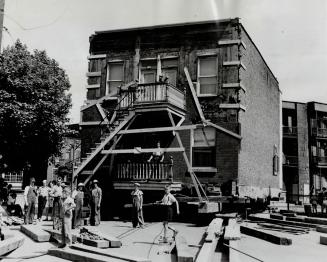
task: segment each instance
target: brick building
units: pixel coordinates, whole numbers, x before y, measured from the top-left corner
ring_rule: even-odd
[[[263,58],[258,49],[238,19],[222,20],[97,32],[90,37],[90,49],[86,103],[81,109],[82,162],[75,168],[74,175],[77,179],[86,182],[95,177],[99,179],[102,185],[106,185],[108,195],[113,189],[118,194],[131,189],[133,180],[142,183],[142,189],[151,191],[162,190],[162,184],[169,182],[176,191],[191,192],[197,180],[208,189],[220,187],[223,194],[228,195],[238,193],[242,196],[263,197],[271,193],[276,196],[281,187],[281,163],[280,159],[281,145],[280,133],[281,119],[281,103],[278,82]]]
[[[287,192],[290,201],[296,202],[300,201],[305,203],[309,201],[309,195],[319,190],[323,187],[327,187],[327,104],[315,102],[303,103],[297,102],[283,101],[283,151],[284,155],[283,168],[283,176],[284,188]]]

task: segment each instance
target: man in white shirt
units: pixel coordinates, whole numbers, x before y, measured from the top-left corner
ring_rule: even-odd
[[[25,215],[25,224],[32,224],[34,219],[35,213],[35,207],[37,195],[37,190],[35,186],[35,180],[33,176],[30,180],[30,185],[25,187],[24,193],[25,205],[26,212]]]
[[[47,180],[43,180],[42,182],[43,184],[38,190],[38,220],[40,221],[42,219],[42,215],[47,202],[48,197],[49,193],[49,188],[47,186]]]

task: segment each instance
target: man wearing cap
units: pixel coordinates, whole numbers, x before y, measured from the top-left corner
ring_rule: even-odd
[[[47,180],[43,180],[42,182],[42,186],[38,188],[38,215],[37,217],[39,221],[42,219],[42,215],[47,201],[49,189],[47,186]]]
[[[30,180],[30,185],[25,187],[24,193],[25,205],[26,210],[25,217],[25,224],[32,224],[34,219],[35,213],[35,207],[37,195],[37,190],[35,186],[35,179],[33,176]]]
[[[53,188],[51,194],[52,195],[54,199],[53,204],[53,229],[58,230],[60,230],[61,226],[61,214],[62,204],[60,200],[62,196],[62,190],[63,190],[61,185],[62,183],[62,179],[59,175],[57,178],[56,184]]]
[[[100,209],[102,198],[102,191],[100,187],[98,185],[98,180],[93,180],[93,186],[91,202],[91,217],[90,221],[91,225],[95,225],[96,226],[100,224]]]
[[[139,183],[134,183],[135,188],[132,192],[131,194],[132,198],[132,224],[134,228],[139,227],[143,228],[144,221],[143,216],[143,212],[142,208],[143,204],[143,192],[139,189],[140,185]]]
[[[77,226],[77,228],[83,225],[82,220],[82,212],[84,197],[84,191],[83,193],[84,184],[79,182],[77,190],[74,195],[73,197],[75,202],[76,207],[75,208],[74,225],[75,229]]]

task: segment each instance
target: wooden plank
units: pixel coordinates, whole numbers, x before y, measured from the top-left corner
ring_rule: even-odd
[[[249,227],[245,226],[240,226],[240,232],[260,239],[265,240],[272,243],[280,245],[291,245],[292,243],[292,239],[287,238],[283,237],[270,233],[264,232],[264,231]]]
[[[218,202],[211,202],[205,201],[207,202],[203,202],[199,203],[198,212],[198,213],[202,214],[201,213],[205,214],[214,213],[218,212],[219,210]]]
[[[327,245],[327,237],[325,236],[320,236],[320,244]]]
[[[121,130],[117,133],[120,134],[131,134],[146,133],[161,132],[178,131],[194,129],[203,127],[204,126],[200,124],[198,125],[191,125],[175,126],[165,127],[147,128],[135,129]]]
[[[106,150],[102,150],[101,154],[134,154],[147,153],[151,153],[158,152],[158,148],[136,148],[132,149],[116,149]],[[163,152],[182,152],[186,150],[183,148],[161,148],[160,150]]]
[[[323,226],[317,226],[316,230],[318,231],[316,232],[327,233],[327,227]]]
[[[151,260],[147,258],[132,256],[130,256],[118,253],[113,252],[110,250],[97,249],[97,248],[86,246],[75,244],[71,246],[72,249],[77,250],[83,251],[94,254],[101,255],[112,258],[121,259],[122,261],[137,262],[151,262]]]
[[[49,255],[57,257],[71,261],[86,262],[105,262],[109,261],[107,256],[99,255],[72,249],[49,249],[48,252]],[[111,257],[110,262],[121,262],[125,260],[120,259],[112,258]]]
[[[0,256],[4,255],[14,250],[23,245],[24,241],[24,237],[12,237],[5,240],[1,241],[0,242]]]
[[[51,236],[50,233],[47,232],[40,228],[40,226],[34,225],[22,225],[20,229],[22,232],[31,238],[35,241],[40,242],[49,242]]]
[[[206,123],[206,124],[215,128],[227,134],[240,140],[243,138],[239,135],[233,132],[222,127],[211,122],[207,120],[205,120],[204,123]]]
[[[273,212],[271,215],[270,213],[270,218],[275,219],[281,220],[285,220],[284,216],[280,214],[275,213],[275,215]]]
[[[236,219],[229,219],[228,224],[225,228],[224,239],[227,240],[239,240],[241,238],[240,235],[240,227],[237,223]]]
[[[232,241],[229,241],[229,262],[239,262],[241,261],[239,256],[239,252],[235,250],[239,249],[238,248],[238,241],[234,240],[230,240]]]
[[[216,219],[213,219],[206,230],[206,235],[205,242],[211,242],[220,234],[222,229],[223,219],[219,218],[214,218]]]
[[[214,238],[212,242],[205,242],[202,247],[196,259],[196,262],[206,262],[213,261],[213,255],[217,246],[218,240],[218,238]]]
[[[14,237],[16,235],[14,231],[9,229],[3,229],[2,227],[1,232],[1,240],[5,240],[9,238]]]
[[[175,242],[176,242],[177,258],[177,262],[193,262],[195,258],[195,256],[194,252],[192,252],[190,247],[188,245],[186,240],[183,236],[177,235]]]
[[[122,245],[121,241],[117,238],[113,236],[109,235],[106,234],[98,231],[90,227],[84,227],[82,228],[88,232],[93,233],[99,236],[108,241],[109,241],[110,245],[110,247],[121,247]]]
[[[85,238],[83,238],[79,236],[77,236],[77,241],[85,245],[94,247],[99,248],[109,248],[110,244],[109,245],[109,241],[105,240],[96,240]]]
[[[199,101],[195,90],[194,89],[193,83],[192,81],[189,73],[187,67],[184,67],[184,70],[187,80],[192,96],[192,97],[194,101],[198,112],[201,119],[201,120],[205,120],[205,118]]]
[[[218,218],[236,218],[238,214],[236,212],[234,213],[221,213],[214,215]]]

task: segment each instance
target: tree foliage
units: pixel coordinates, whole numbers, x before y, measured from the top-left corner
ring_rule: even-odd
[[[34,176],[44,176],[46,171],[45,169],[49,157],[55,154],[59,153],[63,134],[65,130],[65,124],[68,120],[67,115],[71,106],[71,99],[68,91],[70,87],[70,83],[65,71],[61,68],[55,60],[48,57],[45,51],[34,50],[33,52],[29,52],[26,46],[18,40],[14,45],[3,50],[2,54],[0,54],[0,152],[3,156],[3,161],[8,165],[8,169],[13,170],[20,170],[28,165],[35,172]]]

